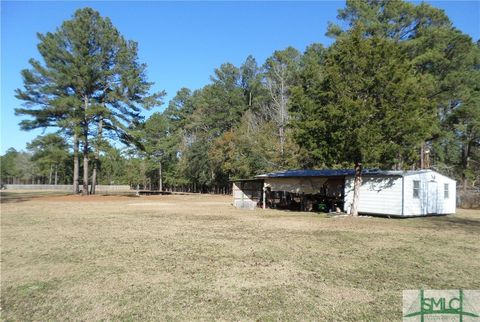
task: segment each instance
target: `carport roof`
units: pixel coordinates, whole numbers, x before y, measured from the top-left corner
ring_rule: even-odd
[[[351,176],[355,175],[355,169],[323,169],[321,170],[289,170],[277,172],[268,173],[256,176],[255,178],[261,179],[262,178],[269,178],[292,177],[336,177]],[[427,172],[431,170],[405,171],[388,170],[372,169],[365,169],[362,171],[362,175],[387,176],[403,176],[415,173]]]

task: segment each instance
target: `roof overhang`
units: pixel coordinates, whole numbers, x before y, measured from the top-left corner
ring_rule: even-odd
[[[230,179],[229,182],[250,182],[259,181],[257,182],[263,181],[264,178],[260,178],[254,177],[256,178],[246,179]]]
[[[317,170],[311,169],[309,170],[290,170],[268,173],[255,176],[256,179],[277,178],[306,177],[338,177],[355,176],[355,169],[321,169]],[[419,173],[423,173],[433,171],[428,169],[424,170],[411,171],[393,170],[367,169],[362,170],[362,176],[391,176],[402,177],[408,175]]]

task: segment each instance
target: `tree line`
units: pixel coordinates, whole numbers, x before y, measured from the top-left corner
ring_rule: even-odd
[[[17,90],[17,98],[25,102],[25,107],[17,110],[17,115],[30,116],[19,124],[24,129],[56,127],[59,136],[65,138],[63,150],[70,156],[57,162],[73,163],[70,178],[77,193],[78,171],[83,170],[83,193],[88,193],[88,184],[108,179],[105,173],[112,172],[110,180],[155,189],[178,189],[203,192],[228,192],[231,179],[248,178],[260,173],[295,168],[356,167],[358,187],[363,167],[398,169],[433,168],[460,181],[465,188],[476,186],[480,177],[480,43],[455,28],[444,12],[425,3],[417,4],[400,1],[348,1],[338,15],[338,24],[330,23],[326,33],[335,40],[329,48],[315,42],[301,52],[291,47],[276,51],[261,64],[251,55],[239,67],[227,62],[214,70],[210,83],[200,89],[181,88],[162,112],[155,112],[147,119],[142,119],[142,111],[160,105],[164,92],[149,94],[151,84],[145,77],[146,65],[138,62],[136,42],[125,40],[108,20],[89,8],[79,10],[55,32],[39,36],[38,50],[45,61],[30,60],[31,68],[23,71],[24,88]],[[117,141],[125,143],[126,147],[120,150]],[[81,154],[83,165],[77,163]],[[43,171],[49,173],[48,165]]]

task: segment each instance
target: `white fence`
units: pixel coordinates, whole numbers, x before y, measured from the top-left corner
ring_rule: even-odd
[[[34,184],[4,184],[4,188],[8,190],[45,190],[68,191],[72,191],[73,188],[72,185],[56,185]],[[131,191],[131,190],[129,185],[97,185],[95,190],[98,192],[122,192]],[[89,191],[91,187],[89,184]],[[79,187],[81,190],[82,186]]]

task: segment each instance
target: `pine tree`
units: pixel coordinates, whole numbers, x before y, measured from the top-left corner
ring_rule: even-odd
[[[31,116],[33,120],[22,121],[21,126],[25,129],[55,127],[65,130],[73,136],[73,145],[75,151],[80,137],[83,154],[83,194],[88,194],[90,141],[94,125],[97,129],[96,134],[101,137],[104,131],[109,132],[115,137],[127,143],[130,139],[129,126],[138,123],[141,118],[140,111],[158,104],[163,93],[147,94],[152,84],[146,81],[145,73],[146,65],[138,63],[137,55],[138,47],[135,42],[125,40],[114,27],[109,19],[101,17],[99,13],[89,8],[77,10],[71,20],[65,21],[54,33],[38,34],[40,42],[38,48],[45,64],[30,59],[31,69],[22,71],[24,82],[24,90],[17,89],[17,98],[26,101],[25,108],[17,109],[16,114]],[[78,171],[77,165],[73,172]],[[96,160],[99,154],[97,149]]]
[[[412,162],[419,143],[429,137],[436,123],[435,107],[428,99],[429,80],[417,74],[401,45],[391,40],[380,37],[364,38],[365,30],[360,23],[346,33],[340,36],[325,57],[325,65],[319,72],[318,83],[308,86],[304,85],[296,89],[292,104],[296,115],[295,125],[297,142],[311,153],[319,166],[337,166],[343,164],[355,164],[355,181],[354,202],[351,208],[351,214],[357,215],[359,191],[363,166],[401,167],[403,162]]]
[[[48,134],[46,135],[37,137],[31,142],[27,144],[27,148],[32,154],[31,160],[35,163],[40,171],[44,175],[48,175],[48,184],[52,184],[52,181],[56,186],[58,182],[58,176],[59,170],[62,171],[66,161],[69,156],[68,151],[68,146],[64,138],[56,134]]]
[[[403,49],[412,62],[417,73],[429,78],[428,99],[437,106],[438,128],[422,143],[418,150],[430,149],[435,166],[447,171],[450,175],[459,176],[465,181],[464,173],[467,166],[465,152],[468,148],[463,150],[458,157],[464,160],[454,172],[449,171],[450,167],[445,165],[447,155],[454,151],[448,146],[452,137],[459,142],[452,123],[458,110],[463,110],[464,106],[471,105],[477,95],[475,89],[477,83],[474,69],[478,69],[478,50],[470,37],[455,28],[443,10],[435,8],[425,3],[417,4],[401,1],[368,1],[348,0],[345,9],[340,10],[338,17],[350,28],[361,23],[364,28],[364,37],[378,37],[391,40],[402,45]],[[328,32],[332,36],[337,37],[350,31],[332,23]],[[474,128],[472,123],[468,128]]]

